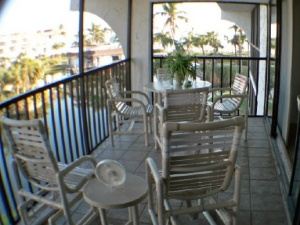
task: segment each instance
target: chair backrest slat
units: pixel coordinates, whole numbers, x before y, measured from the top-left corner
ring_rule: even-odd
[[[236,74],[232,87],[234,94],[243,94],[245,93],[248,86],[248,78],[245,76],[240,74]]]
[[[163,94],[164,107],[167,109],[165,117],[166,121],[193,121],[197,120],[202,121],[204,120],[207,99],[208,93],[208,88],[201,89],[190,89],[179,91],[165,91]]]
[[[121,96],[120,85],[116,80],[112,78],[112,79],[106,81],[105,84],[109,99],[113,100],[116,99],[122,99],[123,97]],[[114,110],[121,113],[121,114],[125,114],[128,113],[129,107],[125,102],[119,101],[113,101],[112,107],[113,109]]]
[[[186,123],[174,122],[165,122],[163,131],[164,135],[162,157],[162,175],[166,183],[166,194],[171,198],[187,198],[204,197],[226,189],[229,185],[232,175],[237,155],[237,149],[242,131],[244,122],[242,117],[235,118],[221,121],[205,123],[185,122]]]
[[[35,120],[27,121],[19,120],[17,121],[6,118],[2,119],[4,129],[7,136],[10,147],[13,155],[20,170],[25,177],[34,185],[47,188],[48,187],[55,188],[58,186],[57,179],[55,175],[58,170],[57,163],[51,151],[48,139],[46,138],[44,129],[41,120]]]

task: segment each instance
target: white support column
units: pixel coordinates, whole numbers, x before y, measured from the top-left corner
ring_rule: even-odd
[[[265,81],[266,73],[266,61],[260,60],[259,65],[259,72],[257,100],[257,115],[264,115],[264,111],[265,93],[265,85],[266,79]],[[266,57],[267,49],[267,7],[265,6],[260,6],[260,48],[259,57]]]

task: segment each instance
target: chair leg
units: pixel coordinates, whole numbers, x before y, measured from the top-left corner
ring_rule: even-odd
[[[246,112],[245,119],[245,129],[244,133],[245,137],[243,138],[245,138],[245,142],[247,142],[248,130],[248,116]]]
[[[112,127],[113,119],[113,118],[110,112],[108,114],[109,119],[108,117],[109,134],[110,138],[112,147],[114,147],[113,131]]]
[[[65,218],[67,222],[68,225],[74,225],[72,218],[72,215],[68,204],[66,203],[67,199],[65,199],[64,201],[63,199],[64,210],[63,208]]]
[[[245,119],[245,143],[247,141],[248,127],[248,96],[246,99],[246,104]]]
[[[148,122],[151,135],[153,133],[152,120],[152,116],[150,116],[152,115],[148,116]]]
[[[24,225],[30,225],[29,223],[29,219],[26,212],[25,213],[26,209],[26,208],[25,204],[23,204],[19,206],[18,209],[20,213],[21,221],[22,221]]]
[[[154,143],[154,147],[156,151],[158,149],[158,145],[156,140],[157,134],[157,115],[156,108],[154,108],[153,115],[153,131]]]
[[[64,215],[68,225],[74,225],[73,221],[72,220],[72,215],[69,209],[65,208],[64,208],[63,212],[64,210]]]
[[[147,115],[143,115],[144,129],[145,142],[145,146],[148,146],[148,120]]]

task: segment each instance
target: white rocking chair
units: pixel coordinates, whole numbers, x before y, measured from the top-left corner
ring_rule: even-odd
[[[62,164],[57,162],[50,148],[50,144],[45,132],[44,126],[40,120],[15,120],[4,117],[1,120],[13,158],[13,167],[15,174],[19,198],[18,207],[22,221],[26,225],[41,224],[48,219],[49,224],[54,223],[59,216],[64,215],[68,225],[89,224],[98,214],[91,208],[79,221],[73,221],[71,213],[71,208],[78,203],[82,196],[80,190],[89,178],[93,177],[93,170],[77,167],[85,163],[89,163],[94,167],[96,163],[93,158],[86,156],[82,157],[68,165]],[[30,191],[22,185],[21,179],[21,175],[27,180],[32,187],[32,191]],[[50,214],[44,216],[44,218],[35,218],[36,215],[42,215],[46,211],[50,209]],[[31,206],[33,210],[27,210]]]
[[[236,163],[238,147],[244,123],[243,117],[236,117],[231,119],[205,123],[185,122],[168,122],[164,124],[163,131],[162,168],[162,173],[159,172],[153,159],[149,158],[146,161],[146,174],[148,182],[149,193],[148,206],[150,217],[154,225],[177,224],[180,216],[184,214],[193,214],[204,213],[209,216],[208,211],[213,210],[218,214],[225,224],[236,224],[236,214],[239,204],[240,178],[240,170]],[[215,198],[218,193],[226,191],[231,182],[233,175],[235,175],[233,197],[227,200],[222,200]],[[174,208],[172,204],[172,200],[187,202],[187,207]],[[197,204],[193,206],[191,200],[196,200]],[[156,189],[156,193],[152,192]]]
[[[120,123],[124,122],[123,118],[124,119],[133,121],[142,119],[144,127],[143,131],[145,139],[145,146],[148,146],[148,139],[149,127],[151,133],[152,127],[151,128],[153,106],[150,104],[150,100],[148,96],[144,93],[139,91],[126,91],[120,92],[119,84],[115,79],[111,79],[107,80],[105,84],[108,95],[107,105],[109,118],[108,117],[109,126],[109,130],[111,142],[112,146],[114,146],[114,135],[119,134],[125,134],[136,133],[132,131],[134,122],[130,125],[128,130],[124,131],[120,131]],[[130,94],[135,95],[145,98],[146,104],[141,100],[137,98],[129,97],[131,98],[125,96]],[[115,118],[117,127],[116,131],[113,130],[113,118]]]
[[[236,74],[234,81],[231,88],[230,87],[222,88],[214,88],[210,91],[214,94],[223,92],[223,94],[221,95],[214,96],[213,102],[211,107],[212,111],[211,110],[212,114],[211,116],[213,119],[215,115],[218,114],[222,116],[234,115],[234,116],[238,115],[239,110],[240,110],[243,103],[244,101],[246,106],[244,114],[245,118],[245,140],[247,140],[248,116],[248,96],[247,92],[248,84],[248,78],[245,76],[240,74]]]

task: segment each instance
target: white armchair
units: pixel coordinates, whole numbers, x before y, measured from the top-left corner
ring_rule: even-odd
[[[180,91],[178,90],[175,91],[169,90],[162,93],[162,99],[163,105],[157,104],[155,106],[155,113],[156,117],[155,126],[155,130],[154,134],[155,138],[155,147],[160,146],[158,147],[162,148],[162,137],[161,139],[163,123],[166,122],[178,122],[187,121],[204,122],[210,120],[210,113],[211,109],[207,104],[208,88],[203,88],[201,89],[185,89]]]
[[[213,88],[211,91],[213,95],[213,101],[211,104],[211,118],[217,115],[221,115],[221,117],[226,116],[232,116],[230,115],[236,116],[241,111],[241,107],[244,102],[245,108],[244,114],[245,118],[245,140],[247,140],[248,115],[248,96],[247,92],[248,84],[248,78],[245,76],[240,74],[236,74],[232,87],[220,88]]]
[[[240,180],[240,170],[236,163],[238,147],[244,123],[243,117],[236,117],[230,119],[205,123],[185,122],[168,122],[164,123],[163,130],[162,171],[158,171],[156,164],[152,158],[146,159],[146,173],[148,184],[148,209],[152,223],[156,225],[175,224],[179,224],[180,216],[184,214],[189,214],[195,216],[195,214],[216,210],[225,224],[236,224],[236,214],[239,204]],[[234,176],[234,191],[231,198],[224,200],[214,198],[217,194],[227,190],[231,182]],[[178,208],[171,204],[173,200],[187,202],[187,207],[182,206]],[[196,200],[196,204],[190,204]],[[189,224],[186,221],[182,224]]]
[[[47,218],[50,225],[59,216],[64,215],[68,225],[89,224],[98,214],[91,207],[80,220],[74,221],[72,218],[72,207],[76,205],[82,197],[81,189],[86,182],[94,175],[92,170],[79,167],[86,163],[90,164],[94,168],[96,164],[93,158],[86,156],[82,157],[70,164],[62,164],[57,162],[50,148],[50,144],[45,132],[45,128],[40,120],[15,120],[4,117],[1,120],[13,158],[13,169],[15,173],[16,183],[18,188],[17,192],[20,197],[18,207],[22,221],[25,225],[42,224]],[[22,185],[20,174],[33,186],[31,191]],[[36,206],[37,210],[32,213],[28,209],[29,205],[34,206],[34,202],[41,206]],[[44,213],[44,218],[35,218],[36,215],[42,215],[41,210],[46,211],[51,214],[45,215]]]
[[[134,133],[132,130],[135,120],[139,120],[142,119],[144,127],[143,131],[145,139],[145,146],[148,146],[148,134],[152,129],[151,125],[152,121],[152,115],[153,107],[150,103],[150,99],[145,93],[138,91],[125,91],[121,92],[118,82],[113,79],[109,79],[111,80],[107,80],[105,84],[108,95],[107,106],[108,106],[109,124],[109,129],[112,146],[114,146],[114,135],[119,134],[125,134]],[[126,120],[131,120],[132,122],[128,129],[125,131],[120,131],[120,123],[122,123]],[[116,131],[113,128],[114,117],[116,120]],[[130,97],[126,97],[129,95],[138,95],[140,98]],[[140,99],[144,97],[145,103]]]

